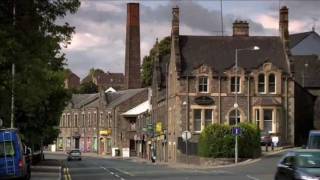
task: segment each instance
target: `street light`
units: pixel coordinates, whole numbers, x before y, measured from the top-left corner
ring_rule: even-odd
[[[237,49],[236,47],[235,54],[235,66],[236,70],[235,77],[235,100],[234,107],[236,111],[235,118],[235,125],[237,128],[238,124],[238,106],[239,108],[238,101],[238,68],[238,52],[243,51],[256,51],[261,49],[257,46],[254,46],[249,48]],[[235,137],[235,163],[238,163],[238,135],[236,132]],[[239,79],[239,84],[240,82],[240,77]]]

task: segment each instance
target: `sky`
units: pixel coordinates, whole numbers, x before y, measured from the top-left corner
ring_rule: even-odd
[[[140,2],[140,35],[141,59],[148,54],[155,42],[156,38],[160,39],[170,35],[171,29],[172,7],[177,6],[180,8],[180,34],[187,35],[207,35],[212,36],[221,35],[222,28],[221,17],[221,0],[176,0],[172,1],[158,0],[143,0],[138,1],[110,0],[81,0],[81,5],[77,13],[68,15],[59,21],[68,23],[75,27],[75,33],[72,38],[71,44],[63,50],[67,58],[67,68],[69,68],[82,79],[86,76],[91,68],[97,68],[111,72],[124,72],[126,25],[126,4],[130,2]],[[310,31],[313,25],[318,33],[320,32],[320,1],[316,0],[222,0],[222,11],[224,35],[231,35],[232,29],[232,23],[236,20],[245,20],[249,22],[250,31],[250,35],[257,36],[271,36],[278,35],[278,24],[279,7],[286,5],[289,9],[289,34]]]

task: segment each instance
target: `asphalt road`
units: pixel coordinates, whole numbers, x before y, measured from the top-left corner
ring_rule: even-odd
[[[261,158],[262,159],[249,164],[231,167],[208,169],[180,169],[168,167],[164,165],[157,165],[145,163],[138,163],[130,160],[98,158],[90,157],[83,157],[82,161],[65,161],[65,155],[50,155],[50,158],[62,159],[62,170],[61,178],[65,180],[132,180],[159,180],[163,179],[168,180],[213,180],[211,179],[220,180],[272,180],[276,169],[276,165],[283,153],[279,154]]]

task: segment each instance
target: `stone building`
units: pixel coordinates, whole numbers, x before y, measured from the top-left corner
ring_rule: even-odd
[[[64,87],[67,89],[78,89],[80,85],[80,79],[76,74],[71,71],[72,70],[67,69],[65,72]]]
[[[83,83],[92,82],[98,86],[103,88],[106,89],[112,87],[119,90],[124,89],[124,77],[123,73],[119,73],[105,72],[103,70],[97,69],[90,73],[80,82]]]
[[[192,135],[190,142],[193,146],[191,154],[196,154],[196,145],[201,131],[207,126],[214,123],[227,124],[232,125],[236,122],[249,122],[257,124],[263,133],[270,133],[279,137],[281,145],[288,144],[292,146],[295,142],[295,124],[304,119],[295,119],[295,85],[293,73],[293,64],[290,58],[288,23],[288,9],[284,6],[280,11],[280,36],[249,36],[249,23],[242,21],[234,21],[232,36],[201,36],[179,35],[179,7],[172,9],[171,52],[169,56],[160,57],[155,60],[153,82],[152,87],[153,91],[152,102],[152,115],[154,122],[163,121],[166,126],[163,140],[159,139],[164,148],[156,150],[166,152],[164,160],[170,162],[183,161],[184,146],[181,140],[181,133],[186,130],[191,131]],[[238,69],[235,65],[236,50],[238,61]],[[253,51],[253,46],[258,46],[261,50]]]
[[[130,135],[128,129],[130,121],[123,117],[121,114],[140,104],[148,99],[148,89],[141,89],[134,89],[112,92],[106,92],[100,91],[99,93],[91,94],[74,94],[68,105],[63,112],[60,121],[60,133],[57,139],[57,144],[58,150],[67,151],[71,149],[79,149],[83,152],[96,152],[102,154],[112,154],[112,148],[116,149],[129,148],[130,142],[127,140]]]

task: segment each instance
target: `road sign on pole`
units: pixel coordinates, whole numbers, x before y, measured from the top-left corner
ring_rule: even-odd
[[[233,127],[232,130],[232,134],[235,136],[239,136],[241,133],[241,128],[239,127]]]

